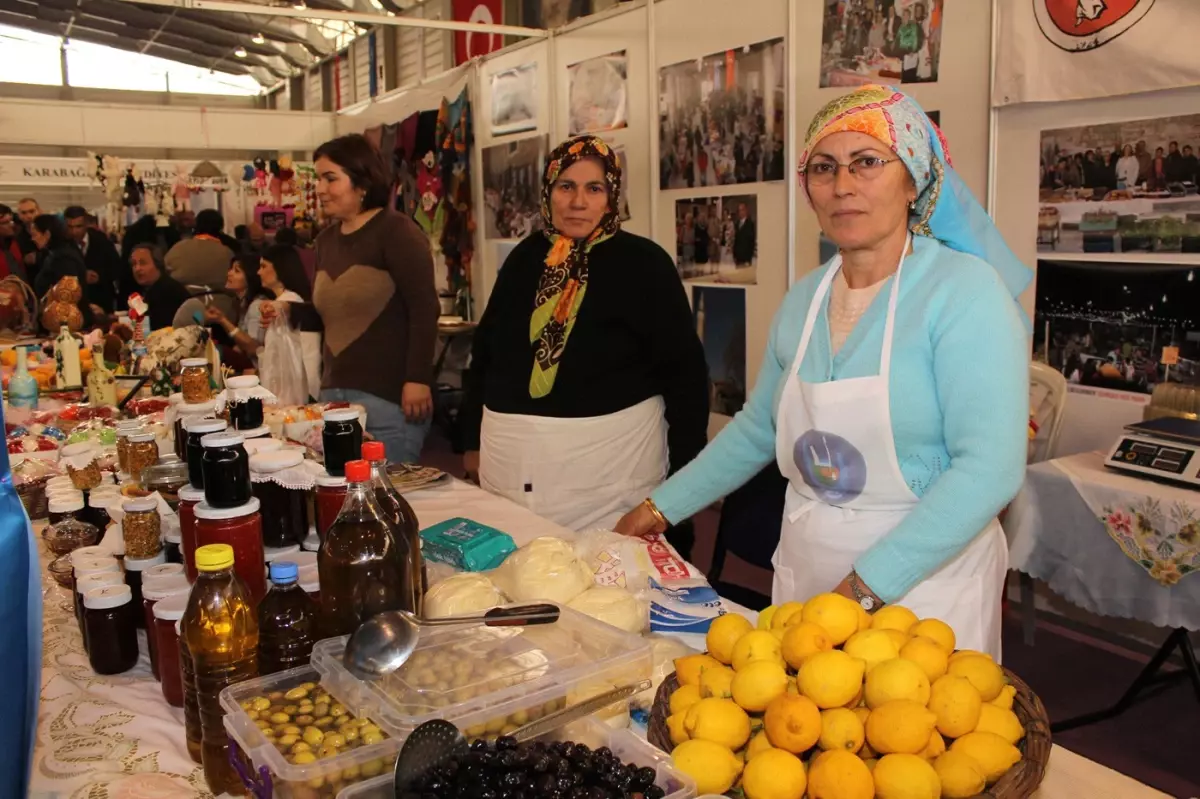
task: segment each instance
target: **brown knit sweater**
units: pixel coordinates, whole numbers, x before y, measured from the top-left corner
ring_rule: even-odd
[[[410,218],[385,208],[354,233],[342,234],[339,223],[330,226],[316,238],[317,266],[312,299],[324,326],[324,363],[322,387],[363,390],[391,402],[399,403],[405,382],[433,384],[432,368],[439,312],[429,240]]]

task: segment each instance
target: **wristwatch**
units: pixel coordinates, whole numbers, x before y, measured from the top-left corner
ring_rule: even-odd
[[[866,612],[871,613],[878,609],[879,602],[875,597],[864,591],[857,573],[852,571],[848,578],[848,584],[853,594],[855,599]]]

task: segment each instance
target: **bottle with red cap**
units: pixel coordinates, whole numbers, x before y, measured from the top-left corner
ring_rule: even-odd
[[[371,479],[377,501],[381,508],[409,562],[409,572],[417,578],[413,580],[413,611],[421,616],[423,599],[427,586],[425,571],[421,553],[419,522],[414,510],[397,490],[388,476],[384,445],[378,441],[368,441],[362,445],[362,457],[371,465]]]
[[[324,638],[351,634],[365,619],[384,611],[399,609],[413,611],[413,577],[405,550],[400,547],[376,498],[371,479],[370,465],[364,460],[346,462],[347,495],[341,511],[327,533],[318,555],[320,589],[321,631]]]

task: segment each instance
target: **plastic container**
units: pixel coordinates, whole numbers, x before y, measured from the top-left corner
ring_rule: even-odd
[[[265,560],[261,531],[261,519],[258,499],[252,498],[244,505],[232,508],[213,508],[205,502],[194,506],[197,553],[204,545],[217,544],[227,544],[234,549],[235,570],[250,591],[255,604],[266,594]]]
[[[142,589],[144,571],[158,565],[166,564],[166,554],[160,551],[157,555],[145,558],[138,558],[126,557],[124,561],[126,583],[131,588],[134,605],[140,610],[143,602]],[[134,613],[137,628],[147,629],[144,612]],[[157,674],[156,662],[152,657],[152,671]]]
[[[259,636],[259,673],[264,676],[308,664],[316,635],[318,607],[298,583],[298,569],[295,563],[288,561],[271,562],[270,571],[271,587],[258,606]]]
[[[188,597],[186,591],[156,601],[153,606],[153,622],[147,632],[148,638],[153,638],[155,642],[151,651],[157,651],[159,660],[159,677],[164,698],[172,707],[184,707],[184,701],[180,660],[179,635],[177,631],[177,623],[181,620],[187,605]]]
[[[177,509],[181,537],[180,544],[182,561],[189,580],[194,582],[197,573],[195,568],[194,557],[196,546],[195,519],[194,510],[196,505],[204,501],[204,491],[193,484],[181,489],[179,493],[179,505]]]
[[[322,434],[323,451],[326,470],[331,475],[344,476],[346,463],[360,457],[363,440],[363,432],[358,411],[351,408],[342,408],[324,411],[323,416],[324,424]]]
[[[109,585],[89,590],[84,594],[84,619],[85,639],[91,642],[87,649],[90,664],[95,672],[103,675],[118,674],[130,670],[138,663],[138,643],[135,620],[137,614],[132,603],[132,593],[128,585]]]
[[[411,506],[397,491],[387,474],[387,463],[384,445],[378,441],[368,441],[362,445],[362,456],[371,466],[371,478],[377,501],[384,512],[385,517],[398,541],[398,545],[405,553],[408,560],[408,572],[412,577],[412,597],[410,609],[420,617],[422,613],[423,598],[427,588],[427,580],[421,552],[421,538],[418,518]]]
[[[347,484],[344,476],[327,475],[317,477],[314,497],[316,530],[320,540],[323,541],[328,530],[340,512],[345,500],[347,489]]]
[[[558,623],[528,627],[460,627],[423,629],[416,650],[408,662],[393,674],[375,681],[359,681],[344,668],[342,657],[348,636],[320,641],[313,648],[312,663],[330,694],[357,715],[372,714],[384,732],[403,738],[420,723],[437,717],[452,721],[467,733],[493,725],[497,731],[509,724],[530,720],[553,704],[560,707],[612,687],[650,678],[653,662],[650,642],[563,606]],[[437,688],[440,678],[430,667],[447,663],[471,663],[470,673],[456,676],[454,687]]]
[[[202,462],[203,448],[200,442],[204,436],[227,430],[228,423],[221,419],[190,419],[184,425],[186,432],[185,454],[184,458],[187,462],[189,485],[202,490],[204,485],[203,480]]]
[[[174,563],[169,561],[152,567],[146,570],[143,576],[144,585],[149,582],[184,576],[184,569],[182,564]]]
[[[163,680],[162,666],[159,661],[158,640],[153,633],[154,609],[160,601],[179,596],[186,598],[191,588],[184,575],[180,574],[148,581],[142,591],[142,612],[147,633],[147,645],[152,673],[156,679]]]
[[[79,582],[89,575],[105,573],[117,575],[118,583],[124,583],[124,577],[119,564],[116,559],[110,555],[98,556],[84,556],[72,552],[71,562],[72,566],[72,576],[70,584],[74,597],[73,601],[76,619],[82,623],[82,598],[79,594],[80,589]]]
[[[317,682],[320,677],[310,665],[237,684],[222,692],[221,701],[225,714],[224,726],[236,746],[243,783],[258,796],[271,796],[283,799],[334,799],[345,785],[373,777],[393,773],[395,759],[402,745],[401,739],[389,736],[379,743],[348,750],[334,757],[303,765],[293,765],[263,736],[262,731],[241,707],[242,702],[277,691],[285,692],[304,683]],[[354,713],[355,717],[378,721],[369,713]]]
[[[693,799],[697,795],[694,781],[671,764],[670,755],[661,751],[630,730],[614,730],[595,718],[586,718],[542,736],[539,740],[550,741],[569,741],[586,745],[593,750],[607,746],[623,763],[656,769],[655,784],[666,792],[664,799]],[[394,773],[389,773],[347,787],[337,794],[336,799],[395,799]]]

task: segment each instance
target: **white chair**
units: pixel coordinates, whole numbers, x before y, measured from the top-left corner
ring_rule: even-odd
[[[1039,362],[1030,362],[1030,406],[1033,418],[1039,426],[1038,434],[1032,442],[1029,463],[1036,463],[1053,458],[1061,430],[1068,391],[1066,378],[1054,368]]]

